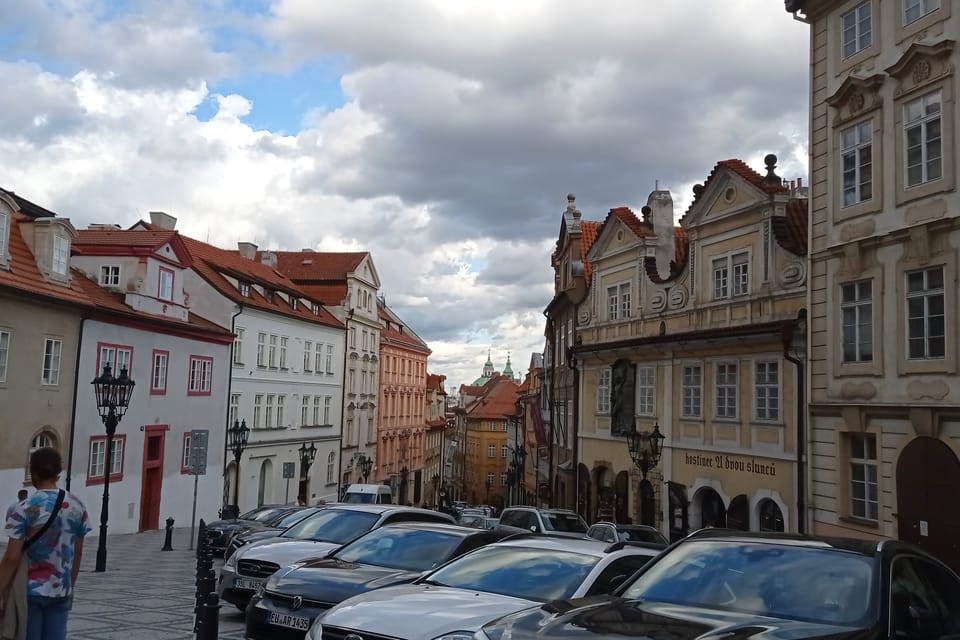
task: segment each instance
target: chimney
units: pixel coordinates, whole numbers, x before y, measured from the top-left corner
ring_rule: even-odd
[[[151,211],[149,214],[151,224],[162,229],[174,230],[176,226],[177,218],[164,212],[158,211]]]
[[[656,239],[656,245],[655,254],[658,273],[665,277],[670,273],[670,263],[675,257],[674,205],[670,191],[657,189],[649,195],[647,205],[644,209],[649,208],[649,213],[644,215],[652,224]]]
[[[107,231],[120,230],[121,228],[119,224],[101,223],[90,223],[87,228],[89,230],[98,230]]]
[[[256,244],[249,242],[238,242],[238,249],[241,256],[248,259],[252,260],[256,260],[256,253],[258,248]]]
[[[261,262],[266,265],[276,269],[278,264],[277,255],[270,251],[266,251],[261,254]],[[255,254],[255,248],[254,251]]]

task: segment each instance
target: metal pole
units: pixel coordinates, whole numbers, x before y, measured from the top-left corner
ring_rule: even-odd
[[[240,480],[240,459],[242,455],[242,451],[234,450],[234,453],[236,465],[236,479],[234,489],[234,500],[233,505],[239,510],[238,496]]]
[[[289,504],[289,491],[290,479],[288,476],[286,479],[285,498],[284,502],[285,504]]]
[[[193,550],[194,531],[196,519],[196,511],[198,488],[198,475],[194,473],[194,481],[193,498],[191,522],[191,529],[189,550]]]
[[[105,420],[106,434],[106,444],[104,467],[104,485],[102,499],[98,547],[96,557],[95,572],[105,572],[107,555],[107,527],[109,511],[109,488],[112,459],[112,440],[119,422],[114,407],[111,403],[108,414]]]

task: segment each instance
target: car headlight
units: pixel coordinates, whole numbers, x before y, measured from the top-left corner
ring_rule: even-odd
[[[322,625],[318,622],[314,622],[308,631],[305,636],[305,640],[322,640]]]
[[[434,640],[474,640],[476,632],[474,631],[459,630],[446,633],[433,639]]]
[[[237,563],[237,559],[238,553],[235,552],[228,557],[224,564],[224,568],[231,569],[235,569]]]

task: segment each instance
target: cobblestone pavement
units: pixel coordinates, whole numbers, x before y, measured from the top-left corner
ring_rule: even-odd
[[[102,573],[94,572],[97,544],[97,528],[87,537],[73,609],[69,617],[68,636],[69,640],[102,640],[135,638],[146,640],[192,640],[196,561],[194,553],[188,549],[190,528],[174,529],[172,551],[161,551],[164,540],[164,531],[108,536],[107,570]],[[243,614],[231,605],[226,605],[220,612],[219,639],[224,640],[243,640]]]

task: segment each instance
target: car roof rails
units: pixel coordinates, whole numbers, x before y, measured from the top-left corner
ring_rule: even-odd
[[[667,545],[662,543],[640,541],[622,540],[613,543],[604,549],[604,553],[610,553],[621,550],[627,547],[631,547],[644,548],[657,551],[661,551],[667,548]]]

